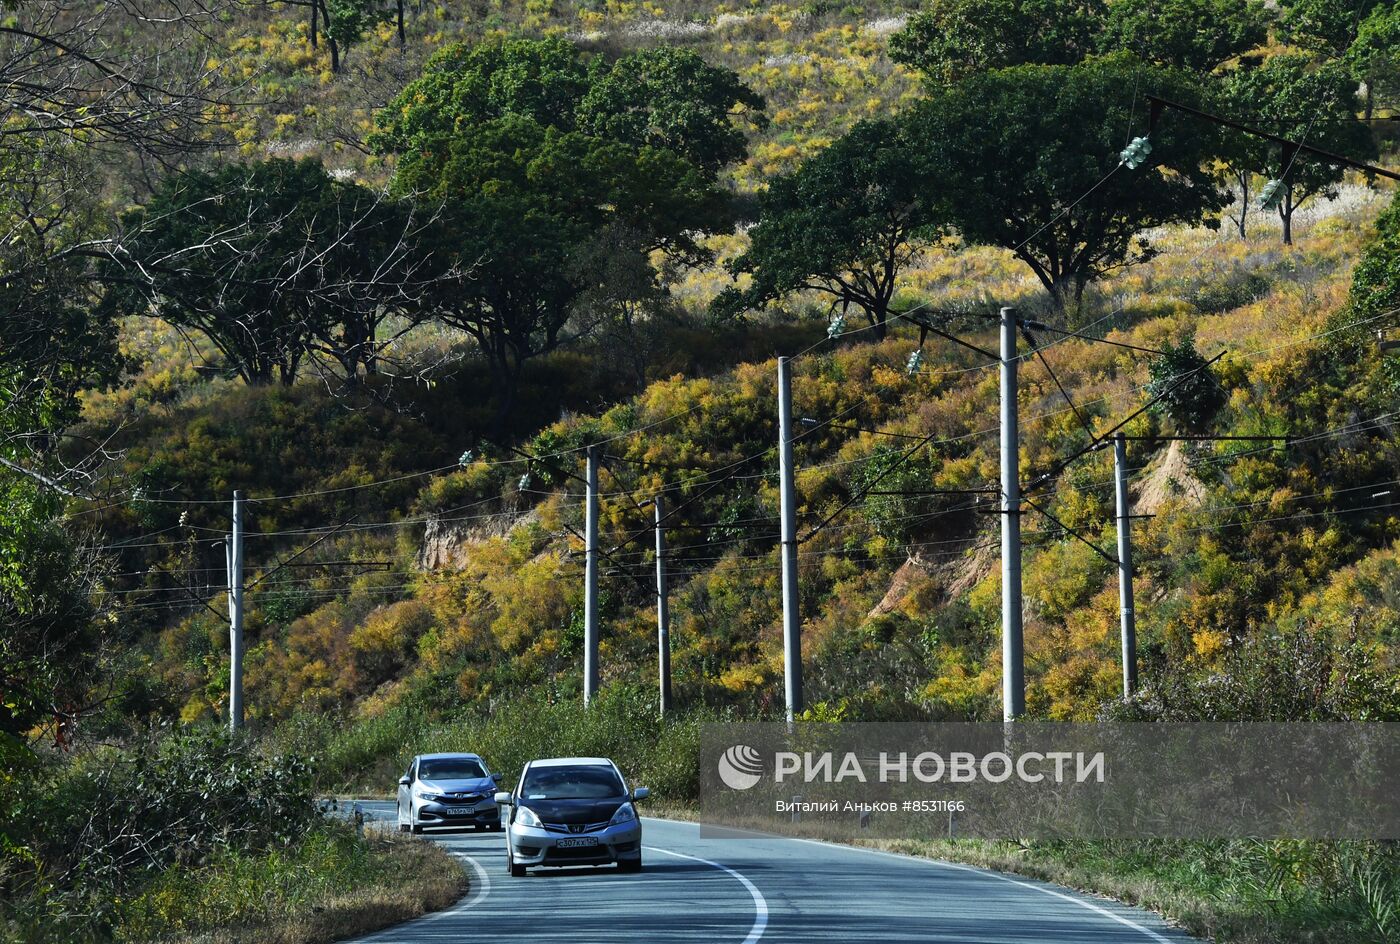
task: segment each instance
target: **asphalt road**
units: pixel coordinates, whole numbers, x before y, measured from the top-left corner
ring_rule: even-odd
[[[1045,883],[963,866],[803,840],[782,838],[702,839],[695,824],[644,818],[644,872],[624,875],[613,869],[542,869],[518,879],[507,875],[503,833],[427,831],[424,835],[442,844],[472,874],[470,892],[453,907],[357,940],[368,944],[429,944],[433,942],[707,942],[946,942],[950,944],[1180,944],[1196,940],[1167,926],[1154,914]],[[360,802],[366,818],[394,821],[393,802]]]

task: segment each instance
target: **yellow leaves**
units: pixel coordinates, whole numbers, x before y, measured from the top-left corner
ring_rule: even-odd
[[[871,379],[873,384],[885,390],[893,390],[898,389],[904,385],[907,379],[903,372],[885,365],[881,364],[873,367]]]
[[[766,684],[768,676],[762,667],[757,665],[735,665],[724,671],[719,679],[720,686],[731,693],[738,694],[746,694]]]
[[[1207,664],[1213,663],[1226,649],[1229,641],[1227,634],[1219,630],[1207,629],[1200,629],[1191,634],[1195,658],[1201,662]]]

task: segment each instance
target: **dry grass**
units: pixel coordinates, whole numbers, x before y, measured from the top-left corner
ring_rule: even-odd
[[[375,832],[372,838],[387,861],[382,879],[353,890],[309,901],[294,912],[257,925],[232,928],[167,939],[173,944],[326,944],[376,931],[449,906],[465,894],[469,884],[467,874],[441,847],[433,843],[396,834]]]

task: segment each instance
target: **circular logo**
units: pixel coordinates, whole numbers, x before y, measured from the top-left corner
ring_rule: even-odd
[[[736,745],[726,750],[721,756],[718,763],[718,771],[720,778],[725,785],[734,790],[746,790],[756,785],[762,777],[763,769],[761,756],[757,750],[746,745]]]

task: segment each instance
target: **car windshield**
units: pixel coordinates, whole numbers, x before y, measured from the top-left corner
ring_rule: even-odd
[[[525,776],[520,793],[527,799],[602,799],[625,795],[624,787],[616,772],[610,767],[598,765],[531,768]]]
[[[419,770],[419,780],[460,780],[484,778],[486,773],[480,761],[468,758],[440,758],[421,760]]]

